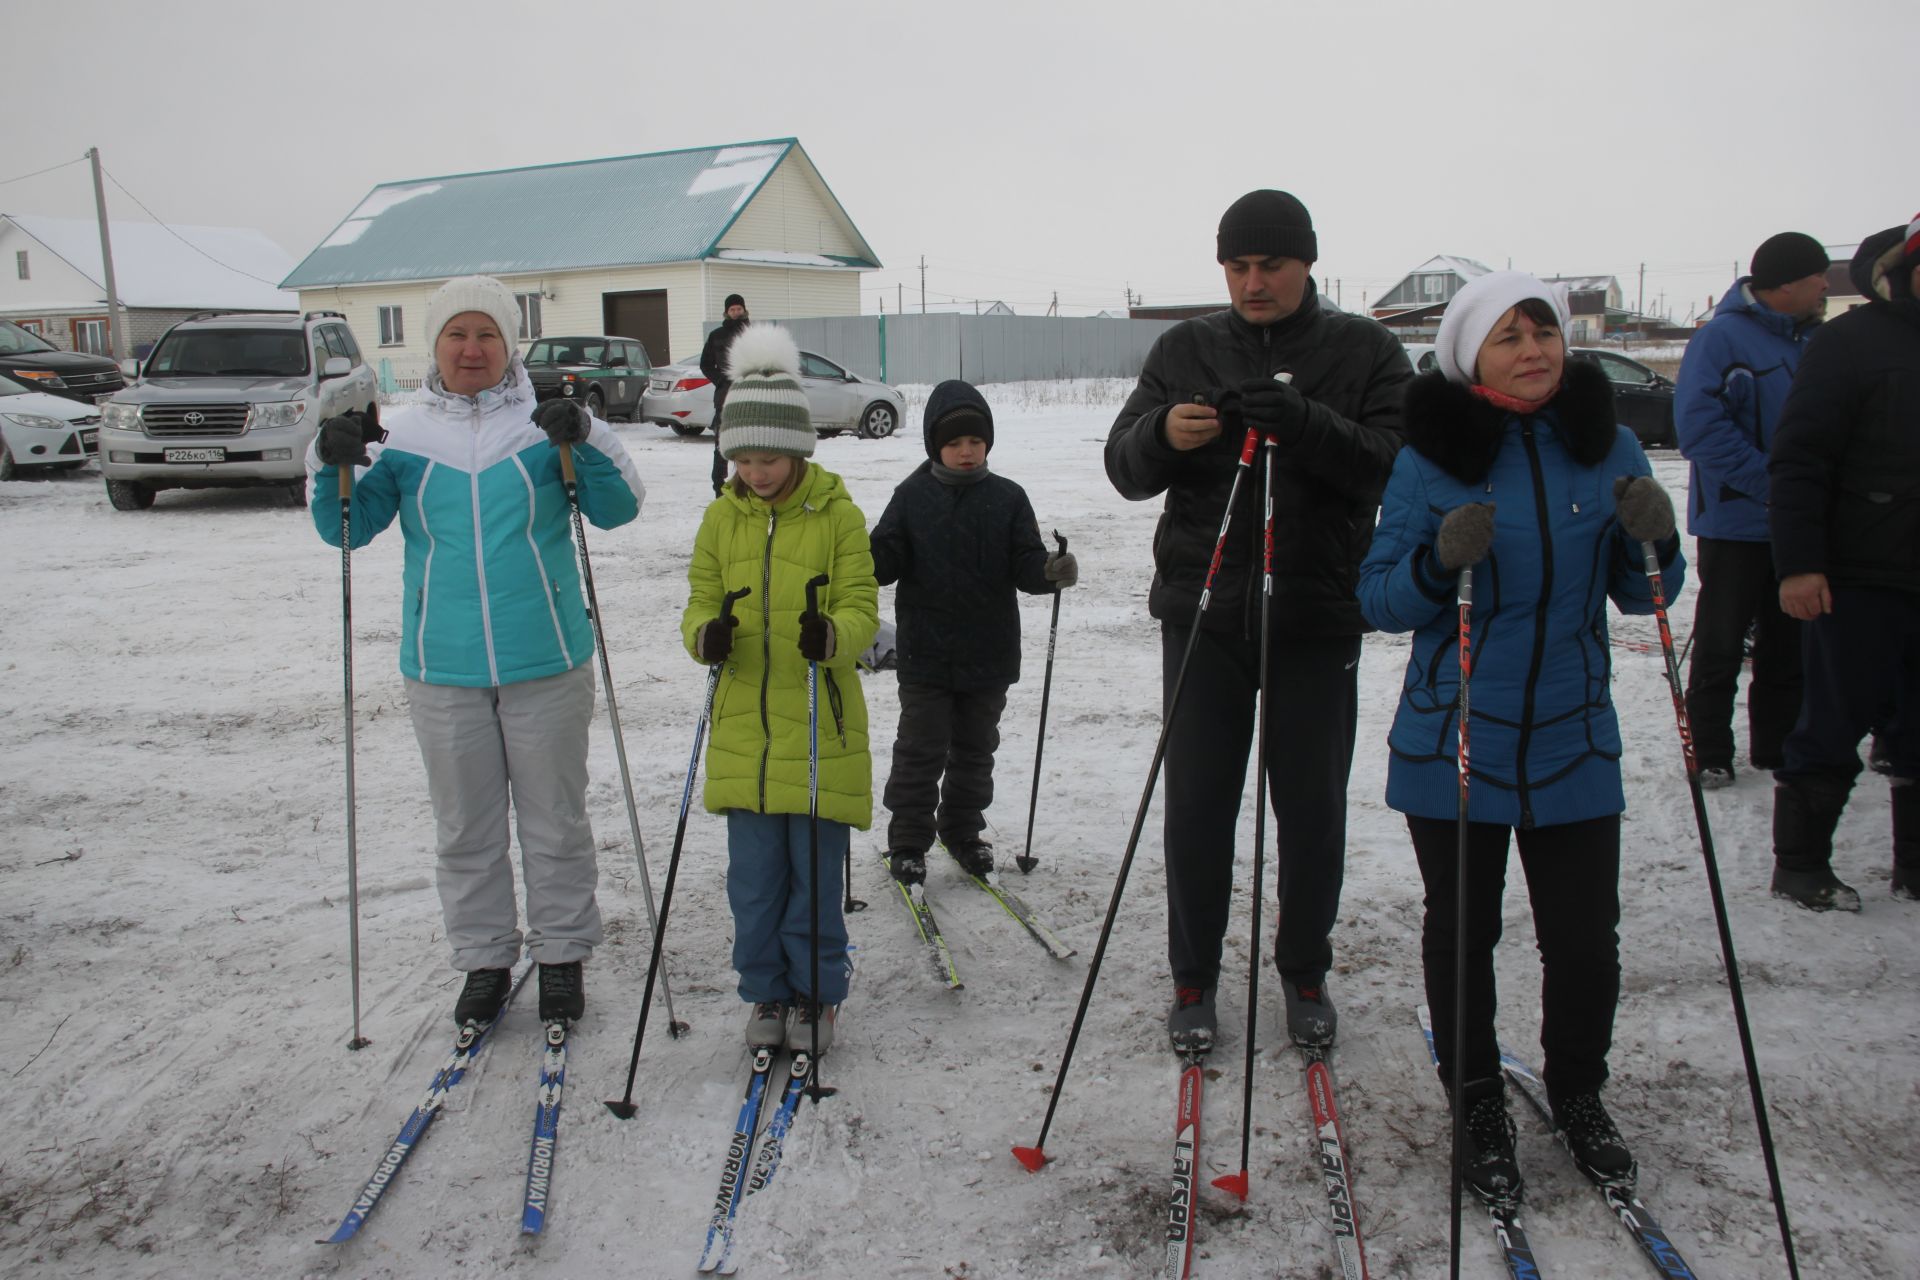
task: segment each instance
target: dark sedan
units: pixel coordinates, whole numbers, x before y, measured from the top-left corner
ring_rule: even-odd
[[[0,373],[34,389],[90,405],[125,386],[125,379],[116,363],[105,356],[60,350],[33,333],[9,321],[0,321]]]

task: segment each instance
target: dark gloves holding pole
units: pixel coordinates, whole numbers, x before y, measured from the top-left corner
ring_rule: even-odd
[[[321,424],[315,442],[315,452],[323,464],[338,467],[372,465],[367,445],[385,440],[387,433],[379,426],[377,404],[365,412],[353,411],[325,419]]]
[[[556,449],[564,445],[578,445],[588,438],[592,418],[579,403],[565,399],[553,399],[540,404],[533,413],[533,421],[548,437],[550,442]]]
[[[835,633],[831,622],[822,614],[811,610],[799,615],[800,633],[798,646],[802,656],[811,662],[827,662],[833,657],[835,650]]]
[[[701,627],[696,640],[698,656],[703,663],[714,665],[724,662],[730,654],[732,642],[732,629],[739,625],[738,620],[729,614],[709,621]]]
[[[1287,380],[1262,378],[1246,380],[1239,388],[1239,412],[1245,426],[1285,447],[1295,444],[1305,423],[1307,404],[1304,398]]]
[[[1614,483],[1616,514],[1622,529],[1629,538],[1637,542],[1662,543],[1675,533],[1675,516],[1670,497],[1659,483],[1650,476],[1620,476]]]
[[[1435,555],[1441,567],[1449,573],[1456,573],[1477,563],[1486,557],[1494,535],[1495,504],[1465,504],[1448,512],[1441,522],[1436,536]]]

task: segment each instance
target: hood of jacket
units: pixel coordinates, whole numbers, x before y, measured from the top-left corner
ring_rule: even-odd
[[[1437,370],[1417,376],[1408,386],[1404,422],[1407,444],[1463,483],[1476,484],[1485,480],[1500,449],[1507,422],[1514,415],[1475,396],[1467,388],[1447,381]],[[1540,412],[1556,414],[1559,433],[1570,454],[1582,466],[1595,466],[1613,447],[1617,431],[1611,386],[1603,371],[1586,360],[1568,358],[1560,390]]]
[[[1860,245],[1849,265],[1849,278],[1861,295],[1870,299],[1891,301],[1907,295],[1905,283],[1897,269],[1904,259],[1905,226],[1893,226],[1868,236]]]
[[[938,455],[933,443],[933,428],[941,418],[958,409],[971,409],[981,415],[991,428],[993,423],[992,412],[984,397],[975,386],[960,380],[954,379],[942,382],[933,389],[924,407],[922,422],[923,445],[930,458]]]
[[[1713,319],[1736,315],[1744,315],[1767,330],[1790,340],[1794,338],[1804,329],[1809,329],[1819,321],[1800,322],[1793,317],[1774,310],[1752,295],[1752,276],[1740,276],[1723,295],[1714,308]]]
[[[806,472],[794,490],[776,504],[771,504],[749,491],[743,497],[730,481],[726,486],[721,499],[745,514],[762,515],[770,511],[785,513],[803,508],[821,510],[831,501],[849,498],[848,491],[841,477],[809,459]]]
[[[528,371],[517,352],[511,359],[506,373],[501,382],[493,387],[473,395],[462,395],[446,390],[436,366],[431,368],[419,391],[417,402],[451,415],[468,416],[476,409],[487,415],[501,407],[521,402],[532,405],[535,395]]]

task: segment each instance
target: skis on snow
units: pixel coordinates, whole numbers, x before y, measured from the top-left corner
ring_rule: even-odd
[[[937,976],[948,990],[961,990],[964,985],[956,969],[951,951],[940,930],[924,891],[924,884],[907,885],[893,879],[885,851],[880,850],[882,866],[887,866],[889,883],[895,887],[915,923],[916,929]]]
[[[746,1093],[727,1149],[698,1267],[699,1272],[732,1275],[737,1267],[734,1255],[741,1202],[770,1184],[779,1168],[786,1138],[812,1074],[812,1058],[805,1051],[793,1054],[784,1088],[764,1134],[758,1132],[776,1057],[774,1049],[758,1048],[752,1059]],[[761,1140],[749,1173],[748,1156],[753,1153],[756,1134]]]
[[[533,967],[529,962],[518,971],[499,1014],[489,1023],[469,1022],[458,1030],[450,1055],[435,1073],[427,1091],[405,1122],[336,1230],[319,1243],[343,1243],[356,1236],[390,1187],[444,1105],[450,1091],[459,1084],[478,1057],[492,1028],[496,1026]]]
[[[1160,1273],[1164,1280],[1186,1280],[1190,1273],[1197,1206],[1205,1052],[1189,1052],[1182,1055],[1185,1065],[1178,1079],[1176,1122],[1164,1265]]]
[[[521,1229],[524,1234],[539,1234],[544,1228],[551,1191],[552,1175],[557,1144],[559,1115],[565,1079],[568,1025],[564,1018],[545,1023],[545,1047],[542,1056],[523,1206]]]
[[[1368,1272],[1352,1194],[1350,1167],[1346,1152],[1328,1047],[1299,1046],[1304,1059],[1304,1074],[1329,1216],[1328,1226],[1336,1242],[1343,1280],[1367,1280]]]
[[[1004,910],[1007,915],[1019,924],[1054,958],[1064,960],[1076,954],[1076,950],[1067,945],[1043,923],[1023,900],[1004,885],[997,872],[990,872],[984,876],[974,875],[969,877],[975,885],[991,896]]]

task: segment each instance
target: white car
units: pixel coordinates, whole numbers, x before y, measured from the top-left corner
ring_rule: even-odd
[[[93,405],[35,390],[8,377],[0,376],[0,480],[12,479],[21,471],[42,468],[68,470],[83,466],[96,455],[100,418],[99,408]]]
[[[863,377],[815,353],[802,351],[800,373],[809,401],[809,413],[819,436],[836,436],[849,429],[862,438],[882,439],[893,434],[905,416],[904,398],[886,384]],[[641,419],[669,427],[681,435],[694,436],[711,427],[713,415],[713,389],[694,361],[654,368],[641,404]]]

